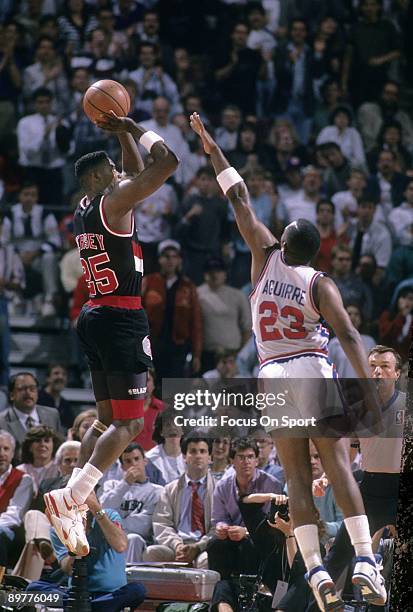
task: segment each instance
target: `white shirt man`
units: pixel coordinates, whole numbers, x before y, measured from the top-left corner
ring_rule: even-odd
[[[166,217],[176,212],[177,200],[174,189],[169,184],[163,184],[160,188],[147,198],[141,202],[139,207],[135,211],[135,222],[137,227],[139,227],[139,238],[141,242],[146,243],[159,242],[169,237],[170,233],[170,227]]]
[[[208,441],[202,437],[194,436],[182,440],[181,446],[186,465],[186,472],[179,478],[166,485],[158,504],[153,518],[154,533],[157,544],[148,548],[144,555],[144,561],[173,561],[185,563],[193,563],[193,567],[208,568],[208,557],[205,549],[214,532],[211,521],[212,509],[212,497],[215,484],[213,478],[209,472],[210,452]]]
[[[319,170],[312,166],[307,166],[303,171],[303,188],[296,194],[286,199],[282,204],[282,212],[278,213],[286,225],[299,218],[303,218],[311,222],[316,225],[316,207],[317,203],[320,198],[321,178]]]
[[[123,452],[120,458],[124,477],[120,480],[107,480],[104,484],[103,491],[100,496],[100,501],[103,507],[111,508],[119,512],[122,519],[122,525],[128,539],[128,547],[126,558],[127,563],[136,563],[142,561],[143,553],[147,544],[151,543],[152,537],[152,516],[163,488],[150,482],[145,473],[145,466],[147,462],[143,449],[136,443],[132,443]]]
[[[388,217],[388,219],[393,236],[397,244],[402,245],[410,245],[412,240],[413,210],[413,180],[411,180],[406,187],[405,194],[406,201],[402,203],[399,207],[392,209]]]
[[[57,145],[56,138],[56,129],[58,121],[58,117],[51,113],[52,98],[42,94],[39,89],[34,102],[36,112],[20,119],[17,125],[17,132],[19,155],[19,164],[24,167],[35,167],[47,169],[53,169],[62,168],[65,164],[65,159]]]
[[[175,154],[182,162],[189,153],[189,147],[185,140],[184,140],[180,129],[169,121],[170,105],[167,99],[163,97],[157,97],[153,103],[153,119],[142,122],[141,126],[147,130],[152,130],[162,137]],[[146,150],[144,154],[146,157]]]

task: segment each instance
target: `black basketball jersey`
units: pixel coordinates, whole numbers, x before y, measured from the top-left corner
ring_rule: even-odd
[[[129,233],[118,233],[111,230],[105,218],[103,203],[105,195],[98,195],[88,203],[86,198],[81,199],[74,216],[74,231],[84,275],[89,291],[89,295],[91,299],[107,296],[128,296],[135,297],[140,296],[143,273],[143,261],[133,214],[131,214],[131,227]]]

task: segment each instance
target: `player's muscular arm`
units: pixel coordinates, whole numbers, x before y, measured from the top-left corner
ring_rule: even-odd
[[[118,138],[122,152],[122,169],[124,174],[130,177],[131,176],[139,174],[144,168],[144,163],[143,161],[135,140],[130,133],[119,133]]]
[[[141,171],[138,176],[124,180],[117,184],[105,200],[105,212],[108,217],[109,221],[118,219],[124,216],[135,207],[141,201],[156,191],[174,172],[178,164],[178,159],[165,143],[157,142],[152,145],[150,152],[153,162]],[[114,133],[128,133],[135,139],[139,139],[147,130],[141,127],[131,119],[107,114],[102,120],[97,123],[98,127]]]
[[[267,255],[265,249],[278,241],[266,226],[257,219],[255,212],[250,203],[248,191],[244,181],[240,181],[234,185],[227,191],[226,195],[233,206],[239,231],[252,252],[253,260],[253,267],[259,268],[260,271],[265,262]],[[225,157],[222,151],[205,128],[198,114],[194,112],[190,118],[190,124],[192,128],[200,137],[206,154],[210,156],[217,177],[224,170],[231,167],[228,161]]]
[[[365,349],[359,333],[354,327],[344,307],[342,299],[338,289],[334,282],[331,279],[324,277],[319,278],[315,288],[316,293],[315,298],[322,316],[333,329],[345,352],[359,378],[371,378],[370,370],[365,353]]]

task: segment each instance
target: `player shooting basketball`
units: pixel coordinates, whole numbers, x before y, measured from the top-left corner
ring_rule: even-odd
[[[133,211],[137,204],[157,190],[176,169],[178,160],[157,133],[144,130],[131,119],[110,113],[103,116],[97,123],[98,127],[118,134],[122,150],[122,161],[125,178],[118,173],[113,162],[103,150],[88,154],[76,161],[75,173],[86,195],[79,204],[74,219],[76,239],[90,299],[83,307],[78,319],[77,332],[89,364],[99,417],[83,437],[78,469],[75,468],[66,488],[53,491],[45,495],[45,500],[52,523],[59,537],[68,549],[75,554],[86,555],[89,551],[82,518],[82,507],[104,472],[120,455],[133,438],[142,431],[147,370],[152,365],[147,317],[141,306],[141,283],[143,275],[143,262],[133,215]],[[135,139],[150,152],[153,162],[144,169]]]
[[[269,230],[257,218],[249,200],[248,190],[242,178],[236,170],[230,166],[219,147],[206,131],[198,114],[194,112],[190,118],[191,127],[200,137],[206,154],[210,155],[219,184],[233,206],[239,231],[251,250],[252,256],[251,280],[254,289],[251,298],[254,332],[261,364],[259,377],[265,379],[290,378],[311,378],[328,379],[333,377],[333,368],[326,356],[326,337],[320,322],[322,317],[333,329],[359,378],[370,378],[370,370],[360,337],[343,306],[341,296],[334,282],[308,266],[320,247],[320,236],[316,227],[304,219],[297,220],[286,227],[279,243]],[[322,564],[317,523],[317,515],[312,496],[312,475],[308,438],[276,438],[277,452],[285,472],[288,489],[290,513],[294,526],[294,533],[308,571],[307,576],[320,610],[344,610],[344,604],[336,592],[334,583]],[[313,438],[336,499],[345,516],[345,524],[356,553],[356,562],[352,582],[360,585],[365,600],[383,606],[387,598],[383,580],[372,551],[370,531],[360,492],[351,471],[347,441],[337,438],[321,438]],[[286,283],[291,287],[287,292]]]

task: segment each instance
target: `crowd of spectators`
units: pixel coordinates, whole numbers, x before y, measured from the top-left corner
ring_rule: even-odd
[[[318,225],[322,246],[313,266],[331,275],[368,352],[378,342],[398,351],[406,368],[413,309],[413,121],[405,102],[412,82],[412,6],[403,0],[350,2],[215,0],[206,3],[184,0],[4,0],[0,8],[0,386],[8,387],[8,403],[0,414],[0,563],[33,581],[60,562],[70,575],[72,565],[39,516],[44,510],[40,495],[70,475],[78,446],[59,447],[57,436],[78,443],[97,415],[93,409],[77,414],[61,395],[70,374],[64,364],[51,364],[42,390],[32,372],[9,377],[9,314],[68,319],[74,327],[87,293],[72,232],[72,214],[81,196],[73,174],[74,161],[85,153],[104,148],[120,167],[120,152],[115,139],[92,124],[82,110],[82,97],[90,84],[105,77],[123,82],[131,97],[131,117],[161,135],[181,160],[174,177],[137,207],[135,215],[144,257],[143,303],[150,321],[155,370],[151,374],[145,406],[145,430],[103,477],[92,508],[108,502],[115,513],[110,520],[123,522],[125,540],[116,553],[126,553],[129,561],[145,559],[187,561],[204,568],[208,564],[222,573],[223,583],[215,594],[214,605],[233,604],[233,585],[225,583],[232,570],[257,573],[256,547],[245,525],[255,523],[247,504],[239,503],[238,493],[282,493],[286,482],[267,433],[250,431],[252,438],[231,445],[231,433],[214,439],[186,441],[157,396],[161,378],[198,375],[221,379],[256,375],[257,365],[248,301],[250,254],[236,227],[233,210],[218,188],[212,168],[188,122],[189,113],[198,112],[233,165],[246,179],[255,213],[279,238],[286,224],[302,216]],[[286,551],[302,603],[309,595],[300,567],[292,564],[296,550],[287,521],[277,517],[276,551]],[[327,490],[319,505],[323,546],[334,536],[342,515]],[[340,345],[333,337],[328,349],[341,377],[354,376]],[[85,369],[81,354],[75,354],[80,370]],[[176,507],[187,509],[178,521]],[[122,589],[122,580],[113,583],[113,590]],[[273,574],[284,580],[284,567]],[[191,507],[197,508],[197,516],[188,515]]]
[[[273,594],[279,580],[288,583],[288,590],[276,603],[278,612],[309,612],[316,609],[304,577],[305,568],[294,538],[293,524],[288,514],[288,482],[277,457],[276,447],[270,435],[260,425],[204,428],[197,431],[177,426],[175,413],[158,400],[154,409],[151,402],[153,391],[151,386],[145,404],[144,429],[105,473],[87,502],[90,512],[87,530],[96,549],[88,557],[91,595],[97,611],[101,596],[109,598],[108,610],[121,610],[130,599],[139,603],[144,594],[134,582],[126,586],[125,563],[172,562],[201,569],[212,569],[221,575],[212,597],[212,609],[221,612],[238,611],[241,574],[258,576]],[[32,374],[21,372],[11,378],[9,389],[9,408],[0,414],[0,565],[29,582],[28,589],[58,592],[67,598],[65,575],[71,576],[73,562],[49,525],[43,494],[65,485],[79,459],[81,440],[98,414],[93,408],[79,413],[69,429],[62,424],[58,407],[44,407],[38,403],[40,397],[47,397]],[[388,531],[394,536],[402,442],[403,414],[406,396],[395,388],[401,371],[401,357],[387,346],[374,346],[368,351],[372,376],[381,378],[380,394],[387,407],[385,413],[387,437],[363,438],[361,428],[349,432],[348,461],[362,491],[377,551]],[[335,499],[315,444],[309,441],[314,502],[319,518],[319,536],[323,554],[331,555],[336,577],[351,566],[351,551],[346,543],[343,514]],[[61,366],[53,365],[44,388],[49,389],[54,376],[63,372]],[[279,509],[272,522],[265,521],[273,500]],[[361,320],[360,311],[350,306],[349,313],[352,318]],[[259,416],[253,407],[244,417]],[[105,583],[98,575],[113,576]],[[354,597],[351,588],[346,597]]]

